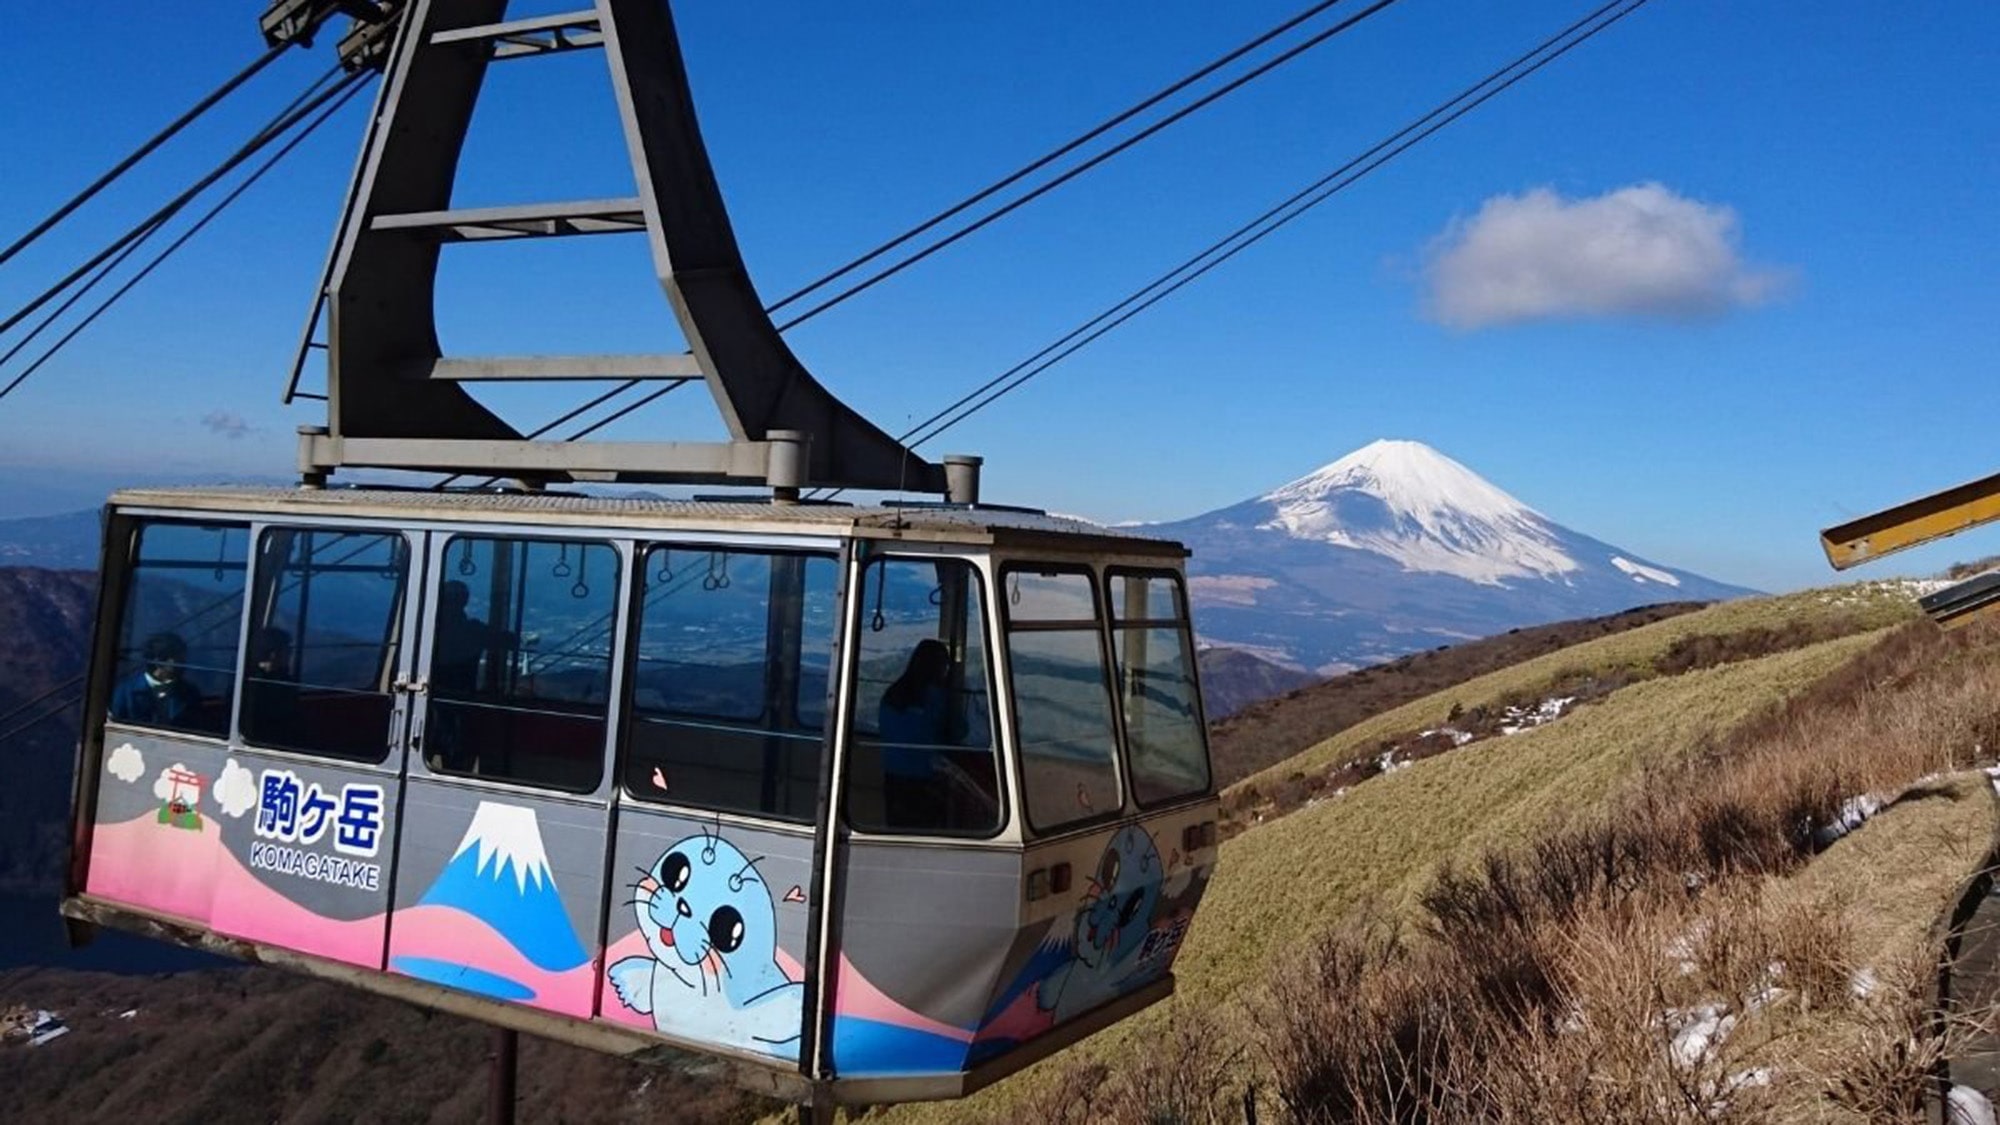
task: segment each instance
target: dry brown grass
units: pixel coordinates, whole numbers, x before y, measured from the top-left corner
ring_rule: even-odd
[[[1448,849],[1407,900],[1388,881],[1318,937],[1266,963],[1259,980],[1224,1004],[1178,1005],[1175,1029],[1202,1033],[1099,1052],[1040,1077],[1026,1116],[1033,1120],[1087,1096],[1086,1120],[1138,1122],[1241,1120],[1230,1094],[1260,1086],[1265,1118],[1314,1125],[1614,1120],[1640,1122],[1916,1121],[1932,1067],[1964,1025],[1932,1022],[1923,999],[1939,952],[1929,946],[1931,924],[1990,846],[1995,809],[1983,776],[1947,773],[1992,756],[2000,735],[2000,629],[1947,633],[1919,624],[1635,687],[1567,732],[1534,732],[1506,751],[1515,767],[1537,746],[1566,746],[1619,730],[1633,713],[1681,735],[1678,753],[1627,752],[1621,785],[1562,814],[1524,793],[1510,817],[1539,806],[1538,829],[1486,836],[1482,847]],[[1479,750],[1370,782],[1411,816],[1421,774],[1481,779],[1490,795],[1498,759],[1468,776]],[[1797,674],[1800,686],[1758,710],[1721,706],[1744,675],[1771,682]],[[1862,793],[1891,797],[1883,813],[1837,843],[1820,831]],[[1305,813],[1245,836],[1262,847],[1282,844],[1317,818]],[[1179,1072],[1194,1095],[1136,1092]],[[1235,1036],[1256,1048],[1235,1066],[1214,1046]],[[1877,984],[1863,995],[1853,985],[1864,968]],[[1690,722],[1705,710],[1725,724]]]

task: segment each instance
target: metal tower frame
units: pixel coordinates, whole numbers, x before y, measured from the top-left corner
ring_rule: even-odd
[[[347,466],[490,474],[537,483],[568,480],[769,485],[786,497],[807,486],[947,492],[944,466],[924,460],[840,401],[809,373],[778,334],[748,275],[702,140],[668,0],[600,0],[588,11],[507,21],[505,0],[409,0],[319,292],[328,311],[327,426],[301,428],[298,467],[309,484]],[[690,347],[682,354],[503,357],[444,356],[435,327],[435,284],[440,251],[448,243],[622,232],[646,236],[659,282]],[[606,59],[637,188],[634,197],[454,210],[450,200],[465,136],[489,63],[586,48],[600,49]],[[730,436],[727,442],[571,442],[531,440],[465,392],[462,382],[631,379],[670,384],[705,382]],[[305,340],[318,326],[317,302]]]

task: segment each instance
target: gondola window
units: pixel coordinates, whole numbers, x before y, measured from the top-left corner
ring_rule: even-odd
[[[845,804],[848,821],[862,831],[899,834],[989,836],[1000,828],[1001,806],[995,757],[984,605],[978,573],[965,562],[949,559],[882,559],[864,570],[854,715],[856,737],[849,746]]]
[[[1209,784],[1208,756],[1194,675],[1194,655],[1183,590],[1172,572],[1114,572],[1110,580],[1118,674],[1116,678],[1127,737],[1129,770],[1135,798],[1143,807],[1206,791]]]
[[[1025,808],[1031,828],[1044,832],[1118,813],[1123,805],[1116,763],[1116,733],[1103,639],[1103,627],[1093,575],[1083,570],[1039,570],[1011,565],[1002,572],[1013,711],[1020,751]]]
[[[658,544],[643,555],[643,589],[630,687],[630,718],[622,770],[625,792],[639,800],[808,822],[817,802],[826,695],[836,621],[838,565],[833,555]]]
[[[621,584],[617,550],[606,543],[505,537],[459,536],[446,543],[449,562],[434,594],[427,637],[429,703],[421,750],[430,769],[441,774],[478,777],[575,792],[595,791],[602,777],[614,635]]]
[[[235,688],[248,547],[248,527],[241,525],[211,525],[160,521],[143,523],[136,529],[132,563],[125,591],[108,711],[112,722],[219,738],[227,736]]]
[[[366,762],[380,762],[387,753],[392,683],[397,669],[408,552],[403,535],[274,526],[260,536],[239,726],[244,739],[252,745]]]

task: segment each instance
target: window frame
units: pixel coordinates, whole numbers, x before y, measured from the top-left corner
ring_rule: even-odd
[[[840,635],[843,623],[842,553],[836,541],[759,537],[736,541],[697,536],[685,539],[635,538],[631,544],[632,564],[627,582],[624,650],[619,656],[621,679],[610,779],[611,791],[649,811],[684,811],[705,816],[735,817],[768,825],[812,829],[818,820],[817,805],[800,817],[723,807],[710,802],[660,796],[638,790],[628,783],[626,769],[632,748],[632,731],[642,716],[633,698],[638,682],[638,664],[645,621],[645,601],[651,557],[656,549],[710,553],[758,554],[768,558],[786,555],[807,564],[818,558],[833,563],[833,643],[828,652],[827,689],[830,699],[840,672]],[[767,712],[749,720],[689,713],[683,717],[704,726],[742,732],[757,730],[781,737],[809,737],[812,732],[797,721],[800,699],[796,692],[790,700],[789,728],[758,727],[771,719]],[[823,760],[827,739],[834,736],[835,711],[828,706],[813,743],[815,761]],[[821,777],[816,790],[823,793],[827,780]],[[768,623],[770,599],[764,601]],[[764,652],[769,669],[768,643]],[[770,699],[766,680],[765,700]]]
[[[1023,826],[1031,838],[1054,838],[1091,829],[1124,817],[1131,798],[1125,759],[1125,736],[1122,713],[1114,680],[1116,661],[1110,638],[1108,602],[1100,567],[1091,563],[1042,561],[1029,556],[1003,559],[995,570],[996,596],[1002,610],[997,619],[1003,657],[1007,664],[1005,704],[1010,725],[1011,753],[1019,778]],[[1027,797],[1029,762],[1022,738],[1011,637],[1024,624],[1029,632],[1083,632],[1087,627],[1095,632],[1099,653],[1100,685],[1104,693],[1112,750],[1110,757],[1118,800],[1115,808],[1045,827],[1035,823]],[[1008,576],[1025,570],[1037,574],[1079,574],[1085,577],[1092,596],[1094,617],[1087,626],[1079,619],[1016,619],[1005,591]]]
[[[844,658],[851,671],[839,692],[842,703],[828,714],[831,726],[835,711],[844,712],[845,726],[829,733],[840,741],[834,767],[840,779],[838,808],[833,812],[842,827],[853,836],[879,841],[914,841],[959,843],[996,840],[1008,832],[1013,822],[1015,770],[1006,749],[1013,734],[1003,720],[1000,665],[1004,658],[996,644],[1005,638],[998,629],[990,557],[941,551],[929,553],[914,549],[919,543],[899,543],[894,550],[872,550],[866,541],[859,541],[844,595],[855,607],[853,614],[842,613],[842,629],[846,630],[850,616],[854,632],[844,638],[836,633],[836,661]],[[988,701],[989,743],[986,748],[994,766],[995,814],[990,830],[958,830],[892,831],[860,825],[850,816],[848,776],[854,742],[863,737],[858,722],[861,706],[860,631],[868,628],[866,583],[871,567],[895,562],[962,565],[968,572],[967,588],[978,602],[983,644],[986,654],[984,675]],[[840,675],[843,667],[837,662],[835,672]]]
[[[1206,779],[1202,787],[1148,803],[1140,798],[1135,784],[1129,781],[1137,775],[1127,761],[1127,774],[1130,798],[1141,811],[1151,812],[1206,798],[1215,792],[1215,774],[1212,748],[1208,739],[1205,702],[1202,695],[1198,664],[1199,649],[1194,632],[1184,573],[1177,569],[1126,564],[1114,564],[1104,569],[1105,602],[1110,608],[1105,620],[1112,638],[1114,704],[1119,701],[1115,682],[1118,656],[1117,633],[1121,629],[1135,626],[1148,629],[1172,627],[1178,631],[1187,645],[1190,683],[1193,689],[1196,728],[1202,749]],[[1142,578],[1151,581],[1170,579],[1177,616],[1173,619],[1143,618],[1119,618],[1112,584],[1122,578]],[[1122,707],[1118,708],[1122,750],[1130,758],[1132,744]]]
[[[456,521],[419,524],[428,541],[423,551],[423,579],[411,604],[414,645],[408,664],[409,676],[420,681],[421,721],[406,720],[399,747],[409,777],[502,793],[533,794],[555,799],[603,804],[615,789],[613,756],[621,728],[624,662],[620,655],[630,624],[632,537],[581,525]],[[610,635],[611,656],[606,662],[605,730],[598,750],[596,783],[584,789],[506,776],[435,769],[430,764],[431,740],[437,720],[438,697],[429,687],[439,593],[443,584],[456,576],[449,549],[463,540],[506,541],[608,547],[618,568],[612,584]],[[412,746],[412,734],[423,740]],[[445,699],[447,706],[460,701]]]
[[[407,747],[406,693],[395,682],[406,678],[415,658],[416,630],[426,623],[421,616],[412,624],[413,606],[420,602],[427,613],[429,602],[421,597],[427,570],[422,548],[422,531],[384,522],[300,520],[260,520],[252,523],[249,589],[246,593],[243,627],[238,645],[239,672],[231,725],[231,744],[260,755],[271,755],[335,767],[392,770],[398,767]],[[247,684],[248,648],[253,630],[262,556],[257,549],[264,536],[277,529],[300,533],[328,532],[401,538],[403,545],[402,571],[398,602],[389,620],[390,630],[402,633],[391,670],[392,682],[386,696],[390,705],[381,754],[372,759],[330,755],[248,740],[243,730],[243,694]],[[293,637],[294,649],[300,648],[300,637]]]
[[[234,734],[243,673],[257,522],[247,518],[203,518],[203,513],[172,509],[134,508],[114,510],[113,519],[122,522],[126,540],[115,551],[120,564],[116,578],[100,575],[100,581],[116,593],[116,612],[107,622],[110,641],[101,665],[103,698],[91,698],[92,720],[99,728],[113,726],[229,747],[235,744]],[[112,717],[109,709],[121,679],[119,672],[133,597],[138,587],[139,555],[146,529],[157,525],[244,531],[246,549],[241,563],[242,583],[236,621],[231,687],[221,699],[225,710],[222,733],[216,734],[160,726]]]

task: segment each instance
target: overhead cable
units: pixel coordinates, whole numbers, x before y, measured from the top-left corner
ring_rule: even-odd
[[[1610,0],[1389,136],[1236,229],[1037,352],[981,385],[899,436],[912,449],[931,440],[1275,231],[1521,80],[1638,10],[1649,0]],[[812,498],[827,499],[845,490],[833,490]]]
[[[163,222],[150,225],[138,238],[128,243],[115,255],[100,265],[86,282],[75,288],[65,300],[36,324],[4,353],[0,353],[0,367],[3,367],[101,283],[115,273],[118,267],[165,226]],[[341,72],[338,67],[324,74],[293,100],[274,120],[280,120],[313,97],[321,85]]]
[[[1341,0],[1322,0],[1147,97],[1033,161],[843,265],[767,306],[765,312],[774,313],[1000,192],[1113,129],[1341,2]]]
[[[1373,4],[1292,47],[1101,152],[918,251],[904,257],[777,326],[780,332],[791,329],[914,265],[1145,140],[1397,2],[1393,0],[1377,0]]]
[[[287,44],[280,43],[270,47],[247,67],[205,96],[167,126],[23,235],[0,251],[0,265],[4,263],[60,222],[128,170],[260,71],[285,50]]]
[[[319,114],[247,176],[187,229],[4,386],[0,388],[0,399],[4,399],[134,287],[206,226],[346,104],[366,81],[366,72],[354,72],[311,100],[299,113],[304,114],[319,110]],[[73,297],[28,335],[30,340],[78,298]],[[25,344],[26,339],[0,357],[0,364],[12,358]],[[108,267],[79,292],[78,297],[108,274]],[[122,250],[111,268],[139,244],[135,242]]]
[[[206,189],[312,113],[327,97],[324,93],[300,105],[295,98],[294,107],[278,115],[226,160],[76,269],[0,323],[0,333],[9,330],[132,242],[144,236],[154,227],[170,218]],[[343,84],[357,79],[358,75],[348,75]],[[324,76],[313,84],[315,88],[326,81]]]

